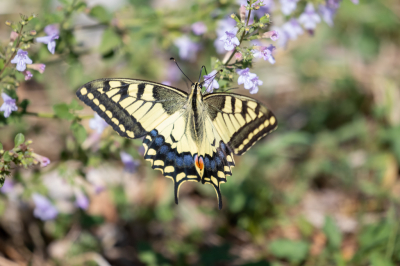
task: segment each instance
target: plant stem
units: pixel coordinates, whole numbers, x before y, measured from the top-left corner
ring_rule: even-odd
[[[21,40],[22,30],[24,26],[25,25],[21,25],[21,27],[20,31],[18,35],[18,39],[16,45],[15,50],[6,63],[3,68],[0,72],[0,79],[1,77],[1,76],[8,65],[17,52],[17,49]]]
[[[236,50],[237,47],[241,47],[240,46],[242,42],[246,32],[246,28],[248,25],[250,17],[251,11],[252,10],[251,7],[253,0],[250,0],[249,7],[250,5],[250,7],[246,23],[245,28],[243,32],[239,42],[240,42],[239,46],[236,47],[235,46],[235,50]],[[230,56],[226,62],[223,64],[226,66],[232,58],[234,56],[235,52],[235,51],[233,51],[232,52]]]

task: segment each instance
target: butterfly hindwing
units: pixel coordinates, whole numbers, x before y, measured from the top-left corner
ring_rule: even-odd
[[[259,140],[277,128],[277,118],[265,106],[253,99],[242,95],[221,93],[216,93],[212,94],[209,94],[204,97],[204,102],[208,109],[208,113],[214,124],[221,136],[222,140],[232,148],[234,153],[238,155],[242,155]]]
[[[177,89],[157,83],[142,80],[110,78],[111,79],[100,79],[92,81],[82,86],[76,93],[79,98],[88,105],[106,121],[119,135],[129,138],[139,138],[145,135],[170,116],[182,108],[187,98],[187,94]]]

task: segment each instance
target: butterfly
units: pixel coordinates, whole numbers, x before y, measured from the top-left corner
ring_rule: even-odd
[[[144,159],[150,161],[153,169],[160,170],[164,176],[173,180],[175,201],[178,205],[179,188],[184,182],[189,181],[208,183],[214,187],[217,195],[219,209],[222,208],[220,185],[227,181],[226,176],[232,176],[232,169],[235,165],[233,155],[242,155],[259,140],[277,128],[277,120],[273,113],[257,100],[237,94],[229,93],[212,93],[203,95],[201,91],[202,83],[197,82],[192,84],[192,89],[190,94],[176,88],[150,81],[124,78],[105,78],[91,81],[80,87],[76,93],[79,99],[89,106],[110,125],[121,136],[132,139],[144,137],[143,144],[145,150]]]

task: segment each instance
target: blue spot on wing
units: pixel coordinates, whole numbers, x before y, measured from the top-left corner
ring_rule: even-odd
[[[215,161],[211,161],[211,169],[214,170],[216,169],[216,166]]]
[[[157,130],[152,130],[150,133],[151,136],[154,137],[158,135],[158,134]]]
[[[176,157],[175,162],[178,167],[182,167],[183,165],[183,158],[181,157]]]
[[[162,154],[167,154],[168,150],[169,152],[169,147],[166,145],[164,145],[160,148],[159,153]]]
[[[190,166],[193,165],[193,161],[194,163],[192,156],[190,155],[185,155],[184,158],[184,163],[186,166]]]
[[[167,155],[167,160],[171,160],[170,161],[174,160],[175,156],[175,153],[173,152],[169,152]]]
[[[156,138],[155,141],[155,142],[157,146],[161,146],[164,142],[163,137],[160,136]]]
[[[205,167],[207,168],[211,168],[210,161],[208,157],[206,157],[204,161],[205,163]]]
[[[217,158],[216,156],[215,161],[217,165],[221,165],[222,161],[218,156]]]

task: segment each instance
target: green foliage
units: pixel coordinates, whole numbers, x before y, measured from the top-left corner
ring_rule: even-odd
[[[340,231],[332,217],[328,216],[325,219],[325,223],[323,229],[324,232],[327,237],[329,247],[334,250],[338,250],[339,249],[342,242],[342,236]]]
[[[294,241],[283,239],[273,240],[269,245],[269,251],[275,256],[279,258],[288,260],[289,261],[294,263],[298,263],[306,259],[307,254],[309,250],[309,245],[307,242],[303,241]]]

